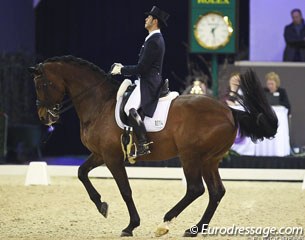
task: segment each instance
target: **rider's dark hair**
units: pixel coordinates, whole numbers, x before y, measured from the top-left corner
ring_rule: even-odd
[[[153,16],[153,19],[157,19],[158,20],[157,25],[159,29],[162,29],[164,27],[162,22],[157,18]]]

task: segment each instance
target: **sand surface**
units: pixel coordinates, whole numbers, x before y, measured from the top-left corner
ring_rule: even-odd
[[[109,203],[109,214],[107,219],[100,215],[89,198],[83,186],[77,178],[61,177],[51,177],[52,184],[48,186],[24,186],[25,177],[19,176],[0,176],[0,239],[53,239],[121,239],[119,236],[122,229],[126,227],[129,221],[127,210],[113,179],[92,179],[93,183],[101,194],[103,199]],[[213,218],[210,226],[219,227],[230,227],[234,225],[240,227],[254,226],[259,227],[301,227],[305,228],[305,190],[301,190],[301,183],[278,182],[240,182],[224,181],[227,192]],[[184,195],[185,187],[181,181],[175,180],[130,180],[133,191],[133,196],[141,218],[141,226],[134,230],[134,237],[129,239],[157,239],[154,235],[155,228],[162,221],[164,214]],[[206,192],[171,223],[169,233],[158,239],[186,239],[181,237],[185,230],[199,221],[207,205],[208,197]],[[252,238],[248,236],[218,236],[207,236],[203,239],[264,239],[262,238]],[[202,235],[197,237],[202,239]]]

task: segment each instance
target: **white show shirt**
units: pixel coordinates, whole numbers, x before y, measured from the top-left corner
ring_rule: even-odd
[[[157,33],[161,33],[160,30],[161,29],[156,29],[158,30],[155,30],[149,33],[149,34],[145,39],[145,43],[153,34]]]

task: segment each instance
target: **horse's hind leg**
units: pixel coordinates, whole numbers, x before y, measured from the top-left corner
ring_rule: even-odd
[[[167,224],[169,222],[174,218],[176,217],[188,206],[196,199],[203,194],[205,190],[203,184],[201,170],[198,166],[198,162],[196,160],[192,160],[188,159],[183,166],[183,168],[186,180],[187,188],[186,192],[184,196],[170,211],[165,214],[164,219],[164,223],[158,226],[157,230],[156,231],[156,236],[160,236],[165,234],[169,231]],[[201,159],[198,156],[197,160]]]
[[[103,164],[105,162],[100,158],[93,154],[91,154],[85,162],[79,167],[78,172],[78,177],[83,184],[87,191],[91,200],[93,201],[97,208],[100,213],[105,217],[107,217],[108,211],[108,204],[105,202],[101,202],[101,195],[96,191],[88,177],[88,173],[93,169]]]
[[[209,202],[203,216],[196,226],[191,229],[186,230],[184,236],[189,237],[193,237],[197,235],[197,233],[203,233],[207,228],[221,200],[225,193],[225,189],[222,183],[222,181],[219,174],[218,167],[218,162],[210,166],[205,166],[202,170],[202,174],[208,189],[209,195]]]

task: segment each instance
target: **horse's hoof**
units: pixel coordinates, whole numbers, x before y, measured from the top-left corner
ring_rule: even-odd
[[[196,237],[198,233],[198,229],[196,232],[196,229],[193,229],[194,227],[193,228],[186,230],[183,236],[184,237]]]
[[[128,232],[124,230],[122,231],[120,236],[123,237],[132,237],[133,236],[132,232]]]
[[[100,214],[101,213],[106,219],[108,215],[108,204],[106,202],[102,202],[101,205],[100,209],[99,210]]]
[[[159,224],[155,232],[155,236],[158,237],[162,236],[168,233],[169,231],[169,229],[168,222],[164,222],[160,224]]]

